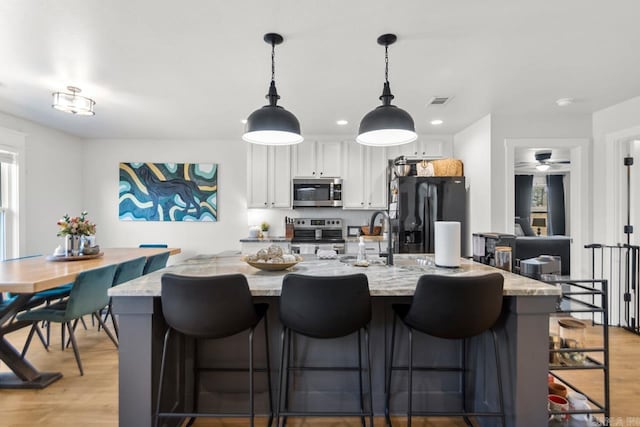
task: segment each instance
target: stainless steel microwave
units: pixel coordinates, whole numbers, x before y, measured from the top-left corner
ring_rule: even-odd
[[[343,207],[342,194],[342,179],[338,178],[320,178],[316,179],[293,179],[293,207]]]

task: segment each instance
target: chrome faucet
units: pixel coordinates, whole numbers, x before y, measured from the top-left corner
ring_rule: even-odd
[[[393,240],[392,238],[390,218],[387,211],[376,211],[372,214],[369,227],[369,233],[373,235],[374,225],[378,215],[383,215],[383,221],[386,220],[386,228],[383,223],[383,229],[386,229],[387,233],[388,244],[387,249],[387,265],[393,265]]]

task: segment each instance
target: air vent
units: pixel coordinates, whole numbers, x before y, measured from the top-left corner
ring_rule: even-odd
[[[450,100],[454,97],[445,97],[435,96],[430,99],[427,105],[430,106],[441,106],[445,105],[450,102]]]

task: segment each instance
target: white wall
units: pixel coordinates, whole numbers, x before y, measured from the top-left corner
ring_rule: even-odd
[[[594,227],[594,242],[613,244],[620,242],[626,242],[622,226],[626,221],[626,211],[621,211],[621,203],[625,200],[620,200],[621,182],[621,175],[626,173],[619,151],[620,145],[630,137],[640,135],[640,96],[593,113],[593,150],[594,154],[593,169],[593,208],[594,224],[605,224],[600,227]],[[637,174],[640,167],[640,159],[635,158],[635,163],[632,167],[632,174]],[[637,222],[635,226],[636,231],[640,226]]]
[[[170,258],[173,262],[198,254],[211,254],[227,250],[240,250],[239,239],[247,236],[246,167],[246,143],[239,139],[231,141],[191,140],[90,140],[86,142],[85,159],[92,166],[85,175],[83,193],[86,206],[98,226],[96,237],[99,244],[106,247],[134,247],[141,243],[166,243],[170,246],[182,248],[182,255]],[[120,221],[118,213],[119,162],[139,162],[218,163],[218,222],[164,222]]]
[[[505,196],[507,189],[507,180],[513,181],[513,176],[507,176],[505,164],[505,144],[507,139],[536,138],[591,138],[591,116],[587,114],[558,113],[557,115],[539,116],[492,114],[491,119],[491,182],[492,188],[491,192],[492,220],[491,231],[513,233],[512,223],[507,221],[506,214],[507,209]],[[587,184],[585,188],[591,188]],[[507,227],[508,222],[511,226]]]
[[[35,123],[0,112],[0,127],[25,134],[26,181],[20,195],[24,202],[24,219],[21,229],[22,234],[19,254],[13,256],[52,253],[56,246],[62,242],[56,235],[58,230],[56,223],[64,214],[79,215],[83,208],[82,189],[85,170],[84,143],[78,138],[67,134]],[[78,120],[91,120],[91,117],[77,117]]]
[[[472,233],[491,231],[492,205],[486,202],[491,200],[491,115],[487,115],[460,132],[454,135],[453,144],[453,157],[463,160],[466,186],[468,190],[467,199],[467,219],[468,241],[467,248],[472,251]]]

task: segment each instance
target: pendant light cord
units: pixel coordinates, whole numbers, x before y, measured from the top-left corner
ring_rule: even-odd
[[[272,73],[271,80],[273,83],[275,80],[275,41],[272,41],[272,45],[271,64],[271,69]]]
[[[389,66],[388,51],[388,45],[385,45],[385,82],[388,83],[388,70]]]
[[[388,78],[389,61],[388,52],[388,45],[389,44],[385,43],[385,82],[383,86],[383,93],[379,98],[384,106],[389,106],[394,98],[394,94],[391,94],[390,86]]]

